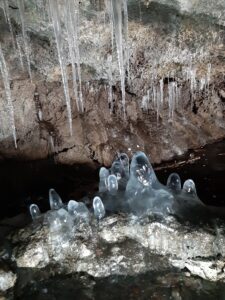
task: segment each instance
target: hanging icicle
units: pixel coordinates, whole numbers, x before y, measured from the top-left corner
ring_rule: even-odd
[[[80,63],[79,42],[79,2],[76,0],[66,0],[65,5],[65,20],[68,39],[69,49],[70,58],[72,67],[73,81],[74,92],[76,100],[78,111],[83,112],[84,110],[82,90],[81,75]]]
[[[14,140],[15,148],[17,148],[16,133],[15,123],[14,116],[14,112],[12,100],[10,87],[10,83],[8,71],[6,63],[1,46],[0,44],[0,71],[2,75],[4,87],[5,89],[5,93],[7,101],[7,105],[9,118],[11,130]]]
[[[30,55],[30,49],[28,43],[28,38],[25,26],[25,11],[24,0],[17,0],[21,22],[22,32],[24,46],[24,50],[27,62],[28,70],[29,75],[31,80],[32,80],[31,68]]]
[[[114,33],[116,44],[118,58],[118,62],[120,75],[121,82],[122,102],[124,117],[126,117],[125,95],[125,70],[126,72],[125,65],[125,57],[126,57],[125,53],[126,45],[125,46],[126,38],[123,37],[126,32],[128,27],[127,22],[128,22],[127,11],[127,4],[125,0],[118,0],[116,1],[112,0],[108,0],[110,1],[109,5],[112,9],[112,13],[113,25]],[[126,9],[123,8],[126,6]]]
[[[61,26],[61,22],[59,12],[59,1],[57,0],[49,0],[49,11],[51,15],[51,18],[54,30],[55,37],[58,55],[59,62],[60,66],[64,91],[66,102],[67,110],[69,125],[70,134],[72,135],[72,117],[71,104],[69,92],[68,80],[67,71],[67,67],[64,55],[63,46],[62,30]]]

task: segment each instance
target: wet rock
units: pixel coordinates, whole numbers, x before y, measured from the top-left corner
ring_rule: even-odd
[[[224,120],[225,105],[221,92],[223,88],[225,63],[224,24],[225,7],[223,1],[169,1],[139,1],[128,1],[129,23],[130,81],[126,83],[126,99],[127,121],[123,119],[121,99],[120,81],[116,53],[113,51],[112,72],[113,103],[108,103],[109,95],[108,56],[111,52],[111,32],[104,10],[104,1],[98,1],[99,6],[88,0],[80,3],[81,18],[80,27],[80,45],[82,77],[82,88],[85,106],[85,114],[79,114],[76,107],[76,101],[73,95],[71,68],[68,59],[69,87],[71,98],[74,136],[70,137],[62,83],[53,32],[47,18],[42,18],[41,11],[47,12],[47,8],[41,5],[42,1],[25,1],[26,13],[26,28],[31,49],[31,66],[33,79],[31,84],[26,68],[26,59],[22,50],[24,69],[20,67],[19,54],[14,52],[10,33],[1,9],[1,42],[11,77],[11,89],[15,114],[15,122],[17,130],[18,150],[14,149],[9,123],[3,86],[0,80],[0,118],[4,121],[0,128],[0,159],[13,158],[32,160],[53,156],[56,162],[69,164],[80,163],[92,164],[94,160],[108,166],[117,150],[134,152],[141,149],[151,156],[153,162],[171,159],[175,155],[181,154],[190,148],[195,148],[224,137],[225,119]],[[157,116],[157,110],[152,100],[146,106],[145,102],[152,87],[152,80],[156,82],[157,90],[162,79],[164,86],[164,103]],[[179,105],[175,108],[173,119],[169,118],[169,90],[174,81],[180,89]],[[9,11],[17,38],[22,44],[21,27],[16,1],[10,1]],[[195,85],[199,87],[193,92],[190,85]],[[187,71],[192,74],[192,79],[186,76]],[[207,74],[211,65],[211,75]]]
[[[4,292],[11,288],[13,288],[15,284],[17,279],[17,275],[13,273],[14,272],[8,270],[6,271],[2,269],[0,269],[0,292]]]
[[[101,221],[91,220],[91,224],[83,223],[79,224],[69,239],[60,244],[51,239],[51,233],[46,225],[32,224],[8,237],[12,248],[11,260],[16,264],[18,275],[21,269],[24,273],[33,271],[36,277],[51,274],[70,274],[83,272],[97,278],[101,278],[114,275],[135,276],[141,273],[160,271],[160,272],[177,269],[188,271],[193,275],[212,281],[225,281],[224,264],[225,249],[224,251],[225,237],[222,225],[203,224],[199,226],[188,224],[181,224],[171,217],[164,220],[157,220],[150,217],[139,219],[135,217],[123,215],[107,217]]]

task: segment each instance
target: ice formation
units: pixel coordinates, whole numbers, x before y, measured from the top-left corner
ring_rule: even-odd
[[[142,110],[148,112],[152,110],[156,111],[157,118],[157,122],[163,117],[165,108],[167,108],[169,119],[173,120],[175,116],[175,111],[181,111],[182,107],[182,90],[189,86],[192,101],[198,95],[202,94],[206,97],[210,98],[210,82],[213,74],[212,65],[209,61],[205,61],[208,55],[208,50],[199,47],[193,53],[193,49],[185,49],[175,47],[175,40],[163,49],[164,53],[157,53],[157,56],[149,66],[149,82],[144,89],[140,103]],[[68,72],[68,66],[71,66],[71,77],[73,84],[73,92],[76,102],[78,112],[84,112],[84,102],[82,92],[82,81],[81,70],[82,60],[79,49],[80,43],[80,8],[81,2],[77,0],[53,0],[45,1],[41,0],[36,2],[35,6],[40,20],[40,29],[43,20],[49,22],[53,29],[62,79],[70,133],[72,134],[72,119],[73,121],[71,97],[69,86],[70,75]],[[130,77],[129,58],[135,55],[136,48],[130,49],[132,43],[128,44],[128,7],[127,0],[105,0],[105,10],[104,15],[109,17],[109,26],[111,30],[111,50],[107,52],[106,75],[108,78],[108,99],[110,110],[113,111],[113,92],[112,88],[115,83],[115,76],[117,72],[121,83],[122,105],[124,117],[126,114],[125,88],[127,83],[129,86],[133,73]],[[20,61],[22,68],[24,68],[23,56],[24,55],[30,79],[31,77],[31,48],[28,37],[29,21],[26,16],[30,8],[24,0],[17,0],[18,6],[18,18],[22,27],[19,33],[13,28],[13,24],[10,18],[9,4],[9,0],[5,0],[0,3],[2,9],[11,34],[12,45],[16,55]],[[10,120],[13,136],[16,144],[15,128],[13,112],[9,89],[10,83],[10,74],[5,73],[5,66],[2,71],[4,79],[4,85],[10,113]],[[182,64],[181,72],[173,71],[170,70],[167,75],[160,72],[161,66],[176,63]],[[199,78],[198,62],[203,62],[206,66],[204,74]],[[118,72],[113,69],[113,61],[115,56],[117,56],[118,64]],[[0,58],[0,63],[5,65],[4,58]]]
[[[49,199],[50,207],[52,210],[56,210],[61,208],[63,205],[62,201],[60,197],[56,191],[54,189],[50,189],[49,192]]]
[[[95,197],[93,201],[93,205],[94,213],[95,217],[100,220],[101,219],[105,216],[105,210],[104,206],[100,197]]]
[[[33,220],[35,220],[39,218],[41,214],[39,208],[36,204],[32,204],[30,207],[30,213]]]
[[[49,202],[51,210],[44,215],[45,222],[49,227],[49,238],[53,245],[66,245],[74,232],[81,226],[86,226],[96,219],[100,222],[106,215],[111,213],[122,212],[140,217],[147,216],[156,216],[163,218],[171,215],[181,219],[185,219],[187,215],[196,215],[198,218],[200,213],[204,210],[204,206],[198,197],[194,182],[190,179],[185,181],[182,189],[181,184],[181,180],[178,174],[172,173],[168,178],[166,186],[159,182],[153,169],[145,153],[138,152],[133,155],[130,165],[128,157],[125,153],[118,153],[110,169],[101,168],[99,174],[100,183],[99,184],[99,191],[92,201],[92,207],[88,207],[82,202],[71,200],[66,204],[63,203],[60,197],[53,188],[49,190]],[[30,205],[30,213],[33,220],[40,219],[40,210],[36,204]]]
[[[2,75],[4,87],[5,89],[5,93],[7,101],[7,105],[9,118],[10,124],[11,129],[14,140],[15,147],[17,148],[16,129],[15,125],[14,112],[13,103],[10,86],[10,80],[8,70],[6,63],[1,46],[1,43],[0,45],[0,74]]]

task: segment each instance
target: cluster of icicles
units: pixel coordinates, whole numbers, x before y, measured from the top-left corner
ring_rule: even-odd
[[[84,112],[84,107],[82,89],[79,44],[79,10],[80,0],[74,0],[69,1],[65,0],[48,0],[47,2],[43,1],[43,10],[42,15],[46,15],[47,10],[48,18],[51,22],[53,28],[61,73],[67,111],[70,134],[73,134],[72,122],[71,97],[69,89],[69,77],[67,73],[67,58],[65,54],[65,41],[69,53],[69,58],[72,68],[73,91],[76,101],[77,108],[79,112]],[[125,75],[128,68],[128,54],[126,45],[128,36],[128,23],[127,0],[105,0],[106,12],[109,18],[111,30],[112,47],[115,39],[118,60],[119,72],[121,80],[122,101],[123,111],[125,117]],[[17,149],[16,126],[14,116],[14,111],[10,88],[10,76],[2,50],[0,42],[0,73],[3,77],[3,81],[6,95],[7,105],[11,129],[15,145]],[[22,38],[22,42],[24,50],[28,72],[32,81],[31,62],[31,53],[25,20],[25,0],[17,0],[18,7],[21,24]],[[21,67],[24,68],[21,46],[13,29],[9,12],[9,0],[4,0],[0,5],[4,13],[7,24],[8,23],[12,39],[13,48],[20,59]],[[65,40],[62,37],[65,36]]]
[[[164,217],[170,215],[181,216],[189,210],[192,214],[194,206],[202,208],[203,204],[197,196],[195,185],[191,179],[185,181],[182,188],[180,178],[178,174],[172,173],[168,178],[166,187],[158,181],[154,171],[146,155],[142,152],[138,152],[133,155],[131,163],[129,163],[129,157],[124,153],[118,154],[110,169],[101,168],[99,174],[100,179],[99,184],[99,193],[94,197],[91,211],[83,202],[78,202],[74,200],[70,200],[67,204],[63,204],[61,199],[54,189],[50,189],[49,194],[50,210],[45,214],[51,232],[65,231],[72,229],[74,224],[89,223],[94,214],[95,218],[99,221],[107,214],[121,211],[138,216],[149,215],[159,215]],[[38,207],[35,203],[30,206],[30,212],[34,221],[39,219],[42,216]]]

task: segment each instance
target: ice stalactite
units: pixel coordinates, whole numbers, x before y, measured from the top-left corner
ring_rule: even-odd
[[[20,42],[19,36],[16,36],[16,42],[18,53],[19,58],[22,69],[24,70],[23,58],[22,53]]]
[[[79,1],[75,0],[66,0],[64,8],[65,8],[65,23],[67,32],[70,58],[72,66],[74,92],[76,100],[78,111],[83,112],[84,110],[81,79],[80,59],[79,46]]]
[[[128,26],[129,25],[126,25],[128,19],[127,14],[127,7],[124,11],[124,8],[127,4],[125,0],[120,0],[116,1],[110,0],[110,6],[112,9],[112,15],[114,32],[116,44],[118,59],[119,69],[121,82],[122,102],[124,117],[126,117],[125,93],[125,79],[126,75],[125,60],[125,50],[127,47],[125,43],[126,38],[124,38],[124,33],[126,33]]]
[[[108,102],[111,113],[113,110],[113,94],[112,85],[113,81],[112,72],[112,55],[108,55],[107,60],[108,65],[107,68],[108,71],[107,72],[109,85],[108,86]]]
[[[3,8],[5,16],[6,22],[8,23],[10,32],[12,39],[12,43],[14,51],[16,51],[16,47],[14,34],[12,25],[11,20],[9,14],[9,4],[8,0],[3,0]]]
[[[54,30],[55,37],[58,55],[59,62],[61,71],[63,85],[66,102],[67,110],[69,125],[70,134],[72,135],[72,119],[71,102],[69,92],[68,80],[67,69],[64,52],[63,45],[63,39],[62,35],[63,35],[61,24],[60,13],[60,8],[59,1],[57,0],[49,0],[49,11],[51,15],[51,18]]]
[[[8,70],[6,63],[1,46],[0,44],[0,71],[2,75],[4,87],[5,89],[5,93],[7,101],[8,115],[9,115],[10,125],[12,133],[14,140],[15,148],[17,148],[16,129],[15,125],[14,112],[10,87],[10,80]]]
[[[161,106],[163,106],[164,100],[164,80],[163,77],[160,81],[160,100]]]
[[[28,42],[28,38],[25,25],[25,11],[24,0],[17,0],[18,5],[19,9],[20,18],[21,22],[22,33],[24,46],[24,50],[27,62],[28,71],[31,81],[32,79],[31,67],[30,54],[30,48]]]

